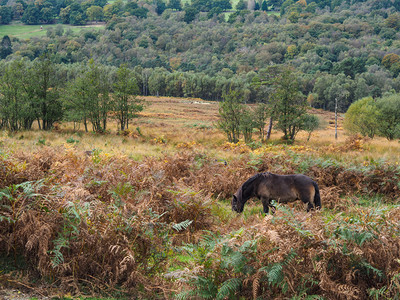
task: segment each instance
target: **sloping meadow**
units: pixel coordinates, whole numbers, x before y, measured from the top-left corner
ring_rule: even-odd
[[[365,166],[349,165],[293,152],[280,153],[244,154],[228,162],[192,150],[169,156],[135,161],[126,157],[111,156],[96,150],[83,154],[70,147],[51,148],[44,147],[35,153],[0,153],[0,253],[12,262],[22,261],[24,266],[0,275],[7,282],[39,282],[43,293],[50,293],[55,290],[73,294],[110,295],[126,295],[142,298],[230,298],[235,295],[250,298],[280,298],[311,295],[330,298],[361,299],[368,297],[398,297],[400,282],[400,255],[399,232],[400,210],[398,203],[400,170],[397,166],[381,163]],[[255,173],[266,171],[283,174],[304,173],[317,181],[320,187],[323,209],[308,214],[301,203],[278,207],[275,216],[263,216],[260,203],[256,212],[242,215],[230,212],[230,197],[244,181]]]

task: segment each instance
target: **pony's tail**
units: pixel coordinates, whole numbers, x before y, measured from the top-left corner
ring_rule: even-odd
[[[320,195],[319,188],[316,182],[313,181],[314,188],[315,188],[314,205],[316,209],[320,209],[321,207],[321,200]]]

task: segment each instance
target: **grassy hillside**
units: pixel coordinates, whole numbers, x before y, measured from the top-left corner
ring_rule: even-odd
[[[230,144],[214,126],[218,116],[218,104],[197,99],[161,98],[147,97],[147,107],[124,134],[116,135],[116,124],[104,135],[73,132],[73,124],[65,124],[50,132],[29,131],[14,134],[2,132],[0,140],[0,216],[1,286],[20,289],[37,297],[51,296],[90,295],[100,297],[154,299],[170,299],[225,298],[250,299],[283,298],[312,296],[319,299],[394,299],[399,296],[398,227],[400,212],[398,202],[400,169],[398,160],[399,142],[377,139],[369,140],[347,136],[339,123],[339,140],[334,140],[333,114],[318,110],[311,111],[324,120],[325,125],[314,133],[308,143],[306,134],[302,134],[294,145],[285,145],[280,139],[281,133],[274,131],[271,142],[261,145]],[[303,173],[314,179],[320,187],[322,206],[320,211],[306,213],[304,205],[299,202],[287,205],[278,205],[275,215],[263,215],[261,203],[257,200],[247,202],[243,215],[231,211],[230,197],[246,179],[256,173],[266,171],[282,174]]]

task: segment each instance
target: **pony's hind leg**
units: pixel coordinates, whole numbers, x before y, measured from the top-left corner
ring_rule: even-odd
[[[307,203],[307,212],[314,209],[315,208],[314,201],[315,190],[313,185],[311,185],[307,188],[309,189],[303,190],[300,194],[300,199],[303,201],[301,202]]]

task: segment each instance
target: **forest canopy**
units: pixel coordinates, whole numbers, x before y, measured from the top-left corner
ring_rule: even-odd
[[[100,0],[83,2],[45,1],[38,4],[18,0],[12,3],[3,1],[0,12],[2,22],[11,19],[29,23],[58,23],[85,24],[89,22],[105,22],[105,29],[93,29],[77,35],[56,24],[48,30],[45,37],[22,40],[7,37],[0,45],[2,57],[9,61],[22,56],[32,61],[45,53],[49,54],[53,63],[63,65],[85,63],[91,59],[100,64],[111,67],[118,67],[122,64],[134,71],[140,94],[165,96],[198,97],[209,100],[219,100],[230,90],[239,90],[246,102],[263,102],[269,91],[258,88],[257,82],[261,82],[268,65],[291,66],[298,71],[301,91],[313,107],[333,110],[337,98],[340,111],[345,112],[352,102],[365,97],[377,98],[400,92],[400,46],[398,30],[400,26],[399,1],[339,1],[335,0],[313,1],[252,1],[240,2],[196,0],[184,3],[180,1],[116,1],[110,4]],[[35,12],[34,17],[28,15]]]

